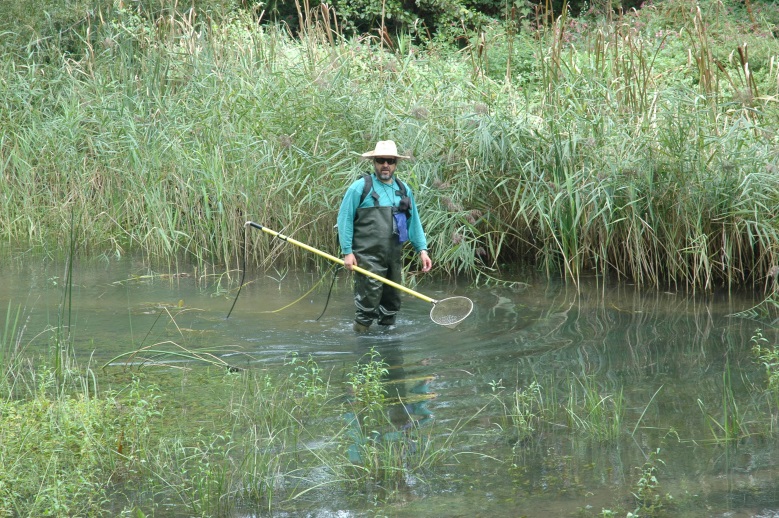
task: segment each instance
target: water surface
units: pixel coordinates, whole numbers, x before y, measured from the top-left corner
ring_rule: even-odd
[[[779,516],[779,479],[777,471],[776,408],[762,396],[766,375],[751,355],[751,339],[759,328],[772,345],[779,341],[769,319],[733,317],[760,302],[760,294],[717,293],[696,296],[677,291],[643,290],[586,279],[578,290],[564,284],[523,277],[506,278],[511,284],[475,288],[421,278],[415,289],[435,299],[461,294],[474,300],[474,313],[453,331],[430,322],[431,304],[407,295],[397,327],[356,335],[351,329],[352,303],[347,275],[341,271],[323,315],[331,278],[320,273],[273,272],[269,274],[250,271],[229,319],[225,319],[236,296],[238,272],[200,271],[186,264],[167,271],[148,269],[141,260],[104,258],[74,264],[71,300],[65,299],[65,266],[46,260],[7,261],[0,271],[0,301],[4,307],[21,308],[26,351],[45,355],[55,328],[67,325],[78,360],[95,366],[153,360],[141,354],[130,358],[123,354],[159,345],[211,351],[227,363],[244,368],[274,368],[294,352],[335,370],[355,363],[373,347],[383,355],[402,394],[421,390],[436,394],[417,410],[440,433],[456,429],[467,438],[456,461],[439,467],[424,480],[413,478],[388,500],[312,491],[310,498],[282,505],[275,516],[599,516],[604,509],[630,509],[642,468],[648,459],[657,458],[657,479],[667,500],[667,516]],[[500,414],[489,403],[498,391],[526,390],[535,380],[547,397],[568,397],[573,387],[584,395],[583,383],[605,400],[622,397],[624,411],[618,437],[607,440],[592,438],[584,429],[588,415],[568,416],[519,443],[501,429]],[[736,440],[721,440],[727,415],[735,412],[743,429]],[[207,368],[187,361],[190,370]]]

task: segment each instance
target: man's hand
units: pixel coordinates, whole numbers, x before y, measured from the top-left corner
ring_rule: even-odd
[[[357,265],[357,261],[355,255],[352,253],[348,254],[346,254],[343,259],[344,263],[344,265],[347,269],[351,271],[353,267]]]
[[[419,254],[422,265],[422,272],[429,272],[432,267],[432,262],[426,250],[422,250]]]

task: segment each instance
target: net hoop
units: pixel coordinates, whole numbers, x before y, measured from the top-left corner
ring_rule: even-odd
[[[473,303],[469,298],[461,296],[456,296],[440,300],[435,302],[430,314],[431,320],[436,324],[453,329],[466,318],[470,315],[473,309]]]

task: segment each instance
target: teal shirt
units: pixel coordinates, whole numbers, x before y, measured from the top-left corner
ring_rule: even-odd
[[[359,178],[347,190],[342,201],[338,215],[337,222],[340,246],[343,255],[353,253],[352,247],[354,232],[354,218],[358,207],[374,207],[374,198],[370,193],[360,205],[360,201],[365,183],[364,178]],[[407,183],[404,183],[410,202],[408,225],[408,233],[409,239],[416,252],[427,250],[427,243],[418,212],[414,197]],[[394,177],[392,186],[382,183],[373,173],[373,191],[379,195],[379,206],[398,206],[401,197],[396,193],[399,189]]]

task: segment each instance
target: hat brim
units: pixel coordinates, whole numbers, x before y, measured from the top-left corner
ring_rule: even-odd
[[[378,153],[374,150],[362,154],[361,157],[365,158],[386,157],[400,159],[410,159],[410,156],[396,154]]]

